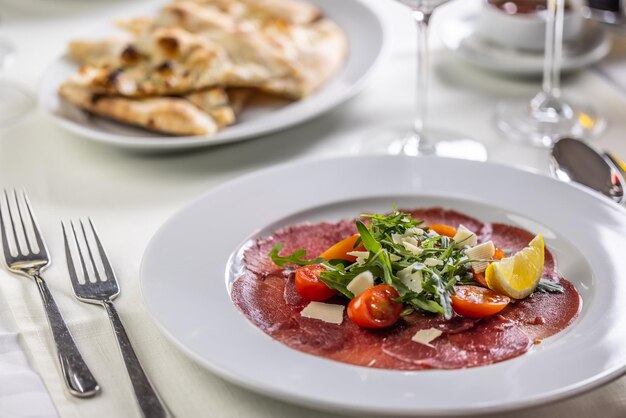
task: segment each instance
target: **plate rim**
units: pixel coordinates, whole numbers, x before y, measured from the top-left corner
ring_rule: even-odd
[[[514,410],[551,403],[576,396],[607,383],[618,378],[626,373],[626,362],[618,368],[614,368],[595,376],[591,382],[587,381],[579,382],[576,386],[558,390],[548,396],[538,395],[533,398],[526,398],[518,402],[511,402],[499,405],[488,405],[479,410],[457,411],[428,410],[422,409],[400,410],[396,409],[392,411],[371,409],[364,411],[353,405],[349,406],[342,402],[337,403],[327,402],[321,405],[319,399],[314,400],[305,396],[295,396],[291,394],[282,394],[257,384],[245,381],[236,375],[205,359],[185,345],[161,322],[159,318],[152,310],[151,305],[146,296],[146,288],[148,280],[145,275],[145,266],[150,252],[161,232],[183,212],[202,201],[212,194],[229,187],[236,183],[247,182],[252,178],[265,173],[277,172],[302,165],[303,161],[294,161],[259,170],[239,177],[207,191],[181,208],[170,216],[160,227],[148,243],[141,261],[140,280],[140,288],[141,296],[152,320],[156,323],[158,327],[177,348],[203,367],[228,381],[258,393],[289,402],[329,411],[355,413],[370,415],[379,414],[414,415],[426,415],[457,416],[482,412],[488,412],[493,413]],[[495,169],[504,169],[518,171],[531,175],[539,175],[545,180],[556,183],[563,183],[536,169],[490,162],[474,164],[486,164],[491,166]],[[575,184],[567,185],[591,197],[601,204],[607,205],[613,210],[617,210],[622,216],[626,214],[626,209],[583,186]],[[331,160],[337,161],[361,157],[336,157],[332,158],[315,158],[306,160],[306,164],[315,164]],[[421,158],[435,158],[433,157],[417,157]]]
[[[356,81],[346,87],[341,94],[330,97],[325,105],[319,107],[312,112],[305,111],[285,122],[242,133],[235,136],[221,135],[228,132],[228,128],[211,136],[173,136],[156,133],[152,136],[139,136],[127,135],[123,136],[87,126],[56,114],[55,109],[47,105],[51,92],[45,88],[49,83],[47,73],[67,60],[67,54],[63,53],[52,61],[47,67],[38,83],[37,96],[38,101],[45,112],[58,126],[87,140],[124,149],[162,151],[191,149],[218,146],[264,137],[273,133],[289,129],[325,114],[355,96],[364,89],[390,53],[390,43],[389,30],[384,19],[372,4],[364,0],[348,0],[369,13],[377,23],[377,30],[380,35],[380,47],[367,68]],[[330,83],[346,69],[345,65],[324,84]],[[111,23],[99,30],[111,30]],[[154,13],[154,9],[149,9],[144,13]],[[315,4],[319,0],[306,0]]]

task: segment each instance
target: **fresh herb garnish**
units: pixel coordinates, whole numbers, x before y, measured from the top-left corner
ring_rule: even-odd
[[[545,293],[564,293],[565,289],[562,285],[553,281],[541,278],[535,292],[539,291]]]
[[[309,260],[306,259],[306,251],[303,249],[297,250],[291,254],[284,256],[279,255],[280,250],[283,248],[284,244],[282,243],[277,243],[272,249],[269,254],[270,257],[274,263],[280,267],[283,267],[287,264],[292,264],[300,266],[318,264],[325,260],[320,258]]]
[[[390,215],[366,214],[360,215],[369,225],[360,220],[356,220],[356,227],[360,237],[360,242],[369,254],[366,259],[358,263],[333,263],[321,259],[307,260],[305,250],[299,250],[287,256],[278,256],[281,246],[275,246],[270,254],[273,261],[280,266],[287,264],[304,265],[319,263],[327,270],[320,274],[320,280],[346,297],[351,299],[355,296],[347,289],[347,285],[359,274],[368,270],[381,282],[391,285],[397,290],[400,297],[398,301],[407,305],[405,315],[414,310],[443,314],[448,319],[452,317],[451,295],[454,294],[454,287],[461,278],[468,278],[471,274],[469,262],[462,249],[456,248],[454,240],[448,237],[430,233],[427,227],[420,227],[422,222],[414,220],[411,215],[395,210]],[[413,291],[398,275],[400,271],[410,267],[413,272],[420,270],[422,279],[420,292]],[[438,260],[437,265],[425,263],[427,259]]]

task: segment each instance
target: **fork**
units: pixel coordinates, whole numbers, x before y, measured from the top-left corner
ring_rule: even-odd
[[[6,220],[9,228],[5,225],[5,215],[2,210],[2,205],[0,200],[0,227],[2,238],[2,244],[5,262],[10,271],[32,278],[38,287],[55,345],[55,349],[60,365],[61,372],[70,394],[79,397],[90,397],[98,393],[99,385],[86,364],[79,351],[52,295],[41,273],[50,263],[48,251],[42,237],[28,198],[25,191],[22,191],[22,204],[20,204],[17,191],[13,189],[14,214],[9,201],[9,193],[4,189],[4,196],[7,212]],[[30,225],[35,243],[27,232],[27,220]],[[9,241],[13,244],[14,252],[10,249]],[[24,216],[22,212],[24,207],[26,208]],[[20,246],[20,241],[26,246]]]
[[[157,394],[144,371],[132,347],[122,322],[112,302],[120,293],[118,282],[92,221],[88,218],[89,225],[94,244],[90,243],[84,222],[79,220],[80,228],[78,233],[73,221],[70,221],[72,236],[83,278],[83,284],[78,279],[78,271],[75,267],[67,231],[65,223],[61,222],[63,233],[68,269],[75,295],[79,301],[100,305],[105,308],[112,325],[139,407],[144,417],[164,417],[171,416]],[[101,276],[96,260],[98,256],[102,264],[104,277]],[[86,256],[84,251],[82,247],[86,248]]]

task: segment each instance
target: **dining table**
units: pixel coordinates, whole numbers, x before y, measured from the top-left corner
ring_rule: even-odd
[[[65,264],[61,221],[89,217],[95,221],[122,289],[116,304],[136,352],[151,380],[175,417],[277,418],[300,417],[338,417],[342,415],[272,399],[228,382],[199,366],[173,344],[156,325],[143,304],[139,277],[143,253],[154,234],[173,214],[207,192],[237,177],[283,163],[359,154],[359,145],[371,130],[389,124],[406,122],[408,127],[414,114],[415,52],[415,26],[410,14],[400,3],[390,0],[341,0],[367,2],[383,20],[386,38],[384,56],[362,91],[329,112],[287,129],[236,143],[196,149],[160,151],[131,150],[91,141],[61,128],[45,110],[33,103],[31,112],[19,121],[0,127],[0,187],[27,189],[53,262],[44,274],[82,354],[103,387],[99,396],[83,399],[68,396],[59,375],[45,317],[34,286],[29,280],[0,269],[0,417],[53,417],[72,418],[140,416],[108,320],[101,309],[75,300]],[[443,45],[440,29],[447,9],[466,7],[465,0],[456,0],[436,11],[432,20],[429,116],[431,125],[450,127],[481,142],[487,148],[489,161],[514,166],[550,176],[550,150],[510,142],[495,128],[494,111],[497,102],[517,96],[532,96],[540,87],[540,77],[514,77],[472,66]],[[141,15],[155,9],[162,2],[153,0],[0,0],[0,35],[14,43],[17,52],[12,63],[0,72],[1,79],[25,87],[36,100],[39,84],[49,65],[64,52],[69,41],[92,33],[117,18]],[[592,102],[608,122],[607,128],[592,144],[626,158],[626,36],[614,33],[612,52],[599,63],[563,76],[562,93],[581,101]],[[560,401],[497,415],[511,418],[542,417],[626,417],[626,376],[589,391]],[[536,200],[550,198],[537,191]],[[479,382],[487,389],[493,382]]]

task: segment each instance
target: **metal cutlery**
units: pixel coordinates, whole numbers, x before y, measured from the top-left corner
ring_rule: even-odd
[[[626,183],[618,164],[585,142],[575,139],[566,137],[559,140],[553,145],[551,167],[554,177],[566,182],[576,182],[582,184],[603,194],[620,204],[626,203]]]
[[[0,227],[2,238],[2,244],[5,262],[10,271],[33,279],[39,291],[53,338],[56,352],[65,384],[72,395],[79,397],[87,397],[94,396],[99,390],[98,384],[81,355],[50,291],[41,273],[50,263],[48,251],[30,205],[26,192],[22,191],[20,199],[16,190],[13,190],[13,206],[10,202],[9,193],[4,189],[4,200],[6,212],[2,209],[2,202],[0,202]]]
[[[75,295],[80,301],[100,305],[105,308],[111,323],[141,411],[144,417],[162,417],[171,416],[159,398],[143,369],[135,353],[119,316],[112,302],[120,293],[118,282],[91,219],[88,219],[89,234],[83,221],[79,221],[79,227],[75,226],[74,222],[70,222],[71,236],[64,222],[62,225],[68,269]],[[70,241],[73,241],[73,247],[79,263],[74,262]],[[98,267],[97,259],[101,261],[102,269]],[[79,281],[78,274],[82,275],[83,281]]]

